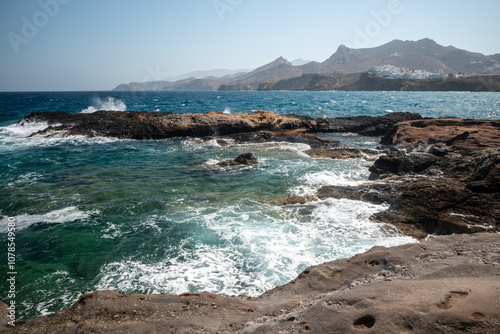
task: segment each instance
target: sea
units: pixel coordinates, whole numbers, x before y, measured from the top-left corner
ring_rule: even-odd
[[[356,185],[368,181],[370,161],[362,159],[338,160],[312,158],[306,155],[307,145],[282,142],[219,146],[216,140],[203,141],[198,138],[175,138],[163,140],[125,140],[76,136],[29,136],[48,124],[17,122],[34,111],[66,111],[72,113],[88,113],[105,110],[190,113],[202,113],[217,110],[227,113],[250,113],[256,110],[271,110],[279,114],[295,114],[316,117],[335,117],[365,115],[376,116],[394,112],[415,112],[427,117],[500,118],[500,93],[442,92],[215,92],[46,92],[0,93],[0,254],[1,261],[0,302],[16,301],[16,319],[39,317],[67,308],[85,293],[108,289],[123,293],[158,293],[175,294],[206,291],[220,294],[257,296],[277,286],[288,283],[309,266],[351,256],[377,246],[392,246],[416,241],[391,227],[370,220],[371,215],[388,207],[343,199],[329,199],[294,205],[283,205],[282,201],[292,195],[311,195],[323,185]],[[324,137],[338,140],[352,147],[376,148],[380,138],[346,134],[319,134]],[[221,168],[216,165],[218,161],[231,159],[250,151],[259,161],[258,165],[241,168]],[[8,235],[8,221],[15,222],[15,234]],[[15,287],[6,280],[14,275]],[[14,287],[15,297],[8,296]],[[16,249],[8,249],[13,241]]]

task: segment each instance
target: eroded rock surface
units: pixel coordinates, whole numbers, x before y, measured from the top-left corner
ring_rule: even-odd
[[[226,114],[216,111],[206,113],[188,114],[145,112],[119,111],[100,111],[84,114],[72,114],[64,112],[35,112],[25,117],[20,123],[31,122],[46,122],[51,126],[36,135],[49,135],[57,132],[66,135],[83,135],[91,137],[97,136],[136,139],[157,139],[188,136],[193,137],[220,136],[259,131],[273,131],[303,129],[308,132],[349,132],[368,135],[381,136],[393,125],[404,120],[421,119],[421,115],[409,113],[394,113],[383,116],[375,117],[364,116],[335,118],[321,118],[315,119],[307,116],[289,115],[279,115],[271,111],[263,111],[259,110],[249,114]]]
[[[377,247],[348,259],[338,260],[307,268],[293,281],[255,298],[245,296],[225,297],[206,292],[177,295],[123,295],[110,291],[95,292],[84,296],[68,309],[41,319],[21,321],[11,333],[359,333],[365,331],[369,333],[453,333],[457,332],[480,333],[498,333],[500,329],[500,234],[472,234],[435,237],[425,242],[388,248]]]
[[[381,143],[388,145],[396,145],[400,147],[411,147],[417,144],[424,144],[435,145],[431,150],[441,148],[441,153],[444,154],[448,151],[457,151],[466,153],[472,150],[478,150],[488,148],[495,148],[500,146],[500,120],[484,120],[449,118],[441,118],[439,119],[425,119],[413,121],[403,121],[392,127],[384,136]]]
[[[391,146],[385,155],[378,158],[370,169],[370,179],[378,181],[364,184],[360,187],[323,187],[317,194],[318,198],[336,197],[368,201],[379,204],[386,203],[390,204],[390,208],[373,216],[378,221],[394,225],[404,233],[421,239],[430,234],[472,233],[482,231],[500,231],[500,121],[488,120],[435,119],[399,122],[387,133],[381,142]]]

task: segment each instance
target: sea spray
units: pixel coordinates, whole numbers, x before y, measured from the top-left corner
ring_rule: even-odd
[[[100,97],[95,98],[92,105],[82,110],[81,113],[91,113],[95,112],[99,110],[125,111],[127,110],[127,106],[126,105],[122,100],[111,97],[107,96],[109,97],[107,97],[103,99],[99,98]]]

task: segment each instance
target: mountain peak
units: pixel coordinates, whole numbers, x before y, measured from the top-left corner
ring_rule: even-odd
[[[283,65],[293,66],[289,61],[284,58],[280,56],[281,57],[279,57],[273,61],[256,69],[250,73],[252,73],[259,72],[271,69],[271,68]]]
[[[350,50],[350,48],[343,44],[341,44],[338,48],[336,52],[338,52],[336,53],[342,52],[340,53],[345,52]]]
[[[274,61],[270,64],[274,64],[272,63],[279,65],[288,63],[289,64],[290,64],[286,58],[285,60],[285,58],[281,56],[279,57]]]
[[[417,41],[414,43],[429,45],[438,45],[438,43],[437,43],[432,39],[428,38],[424,38],[422,39]]]

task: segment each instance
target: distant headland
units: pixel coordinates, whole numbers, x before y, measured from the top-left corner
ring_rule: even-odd
[[[450,46],[443,46],[430,39],[424,39],[417,41],[409,41],[395,40],[375,48],[353,49],[341,44],[331,57],[322,62],[311,61],[297,66],[280,56],[272,62],[248,72],[244,71],[239,73],[218,71],[214,72],[224,76],[209,76],[202,78],[191,77],[173,81],[134,82],[118,85],[113,91],[210,91],[217,90],[226,91],[263,90],[320,91],[338,90],[343,91],[500,91],[500,54],[489,55],[463,50]]]

